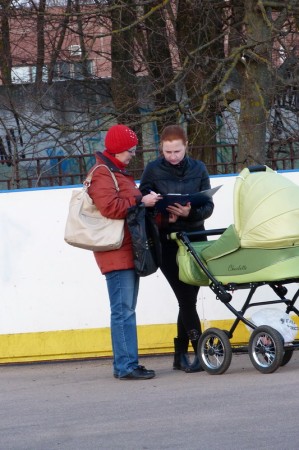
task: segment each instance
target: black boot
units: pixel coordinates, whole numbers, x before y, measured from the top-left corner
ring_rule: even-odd
[[[175,351],[174,356],[173,369],[176,370],[181,370],[185,371],[190,367],[190,363],[189,359],[188,354],[184,348],[183,350],[183,346],[182,344],[178,338],[174,338],[174,345]]]
[[[193,362],[185,370],[186,373],[191,373],[200,372],[204,370],[201,365],[199,359],[197,355],[199,337],[199,333],[195,330],[191,330],[188,334],[190,338],[191,342],[195,355]]]
[[[195,355],[194,359],[191,365],[185,369],[186,374],[187,373],[191,373],[200,372],[204,370],[201,365],[199,359],[197,355]]]

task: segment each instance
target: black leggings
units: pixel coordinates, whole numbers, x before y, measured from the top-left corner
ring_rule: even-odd
[[[161,270],[171,287],[178,301],[179,306],[179,310],[177,322],[177,329],[178,337],[183,347],[187,350],[189,341],[190,339],[198,337],[201,333],[201,326],[199,317],[196,309],[197,297],[199,291],[199,287],[187,284],[179,280],[178,274],[179,270],[176,261],[176,256],[178,249],[176,242],[172,240],[161,239],[162,247],[162,261]]]

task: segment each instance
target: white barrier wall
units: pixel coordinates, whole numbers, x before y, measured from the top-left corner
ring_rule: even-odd
[[[111,354],[109,331],[110,316],[108,298],[104,276],[100,274],[91,252],[74,248],[66,244],[63,239],[64,229],[72,187],[68,188],[38,189],[0,192],[0,282],[1,290],[0,313],[0,362],[107,355]],[[141,280],[140,291],[137,309],[138,328],[140,345],[144,352],[170,351],[175,330],[175,325],[178,309],[176,300],[159,270],[157,273]],[[235,176],[216,176],[211,178],[212,187],[222,185],[221,189],[214,195],[215,209],[212,217],[206,221],[206,228],[223,228],[233,223],[232,199]],[[215,321],[225,321],[233,317],[227,308],[217,300],[211,290],[205,287],[200,289],[198,300],[198,313],[206,326]],[[293,171],[282,173],[299,184],[299,172]],[[244,292],[239,291],[234,296],[233,305],[244,298]],[[267,287],[263,294],[267,296]]]

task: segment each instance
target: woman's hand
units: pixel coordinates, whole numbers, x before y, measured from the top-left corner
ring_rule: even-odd
[[[158,200],[159,200],[163,197],[161,195],[156,193],[153,191],[150,192],[150,193],[144,196],[143,196],[141,201],[144,203],[146,207],[154,207]]]
[[[184,206],[178,203],[175,203],[175,204],[168,207],[167,210],[168,212],[177,216],[184,217],[188,217],[191,209],[191,203],[189,202]]]
[[[178,217],[178,216],[172,213],[169,213],[168,219],[169,223],[175,223],[177,221]]]

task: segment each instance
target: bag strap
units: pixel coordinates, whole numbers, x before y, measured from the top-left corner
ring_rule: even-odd
[[[119,192],[120,189],[119,188],[117,180],[114,174],[109,168],[107,165],[103,164],[100,164],[93,168],[93,169],[88,175],[83,183],[83,184],[86,190],[87,189],[90,187],[92,179],[93,174],[95,170],[99,167],[106,167],[108,171],[109,171],[114,182],[116,191]]]

